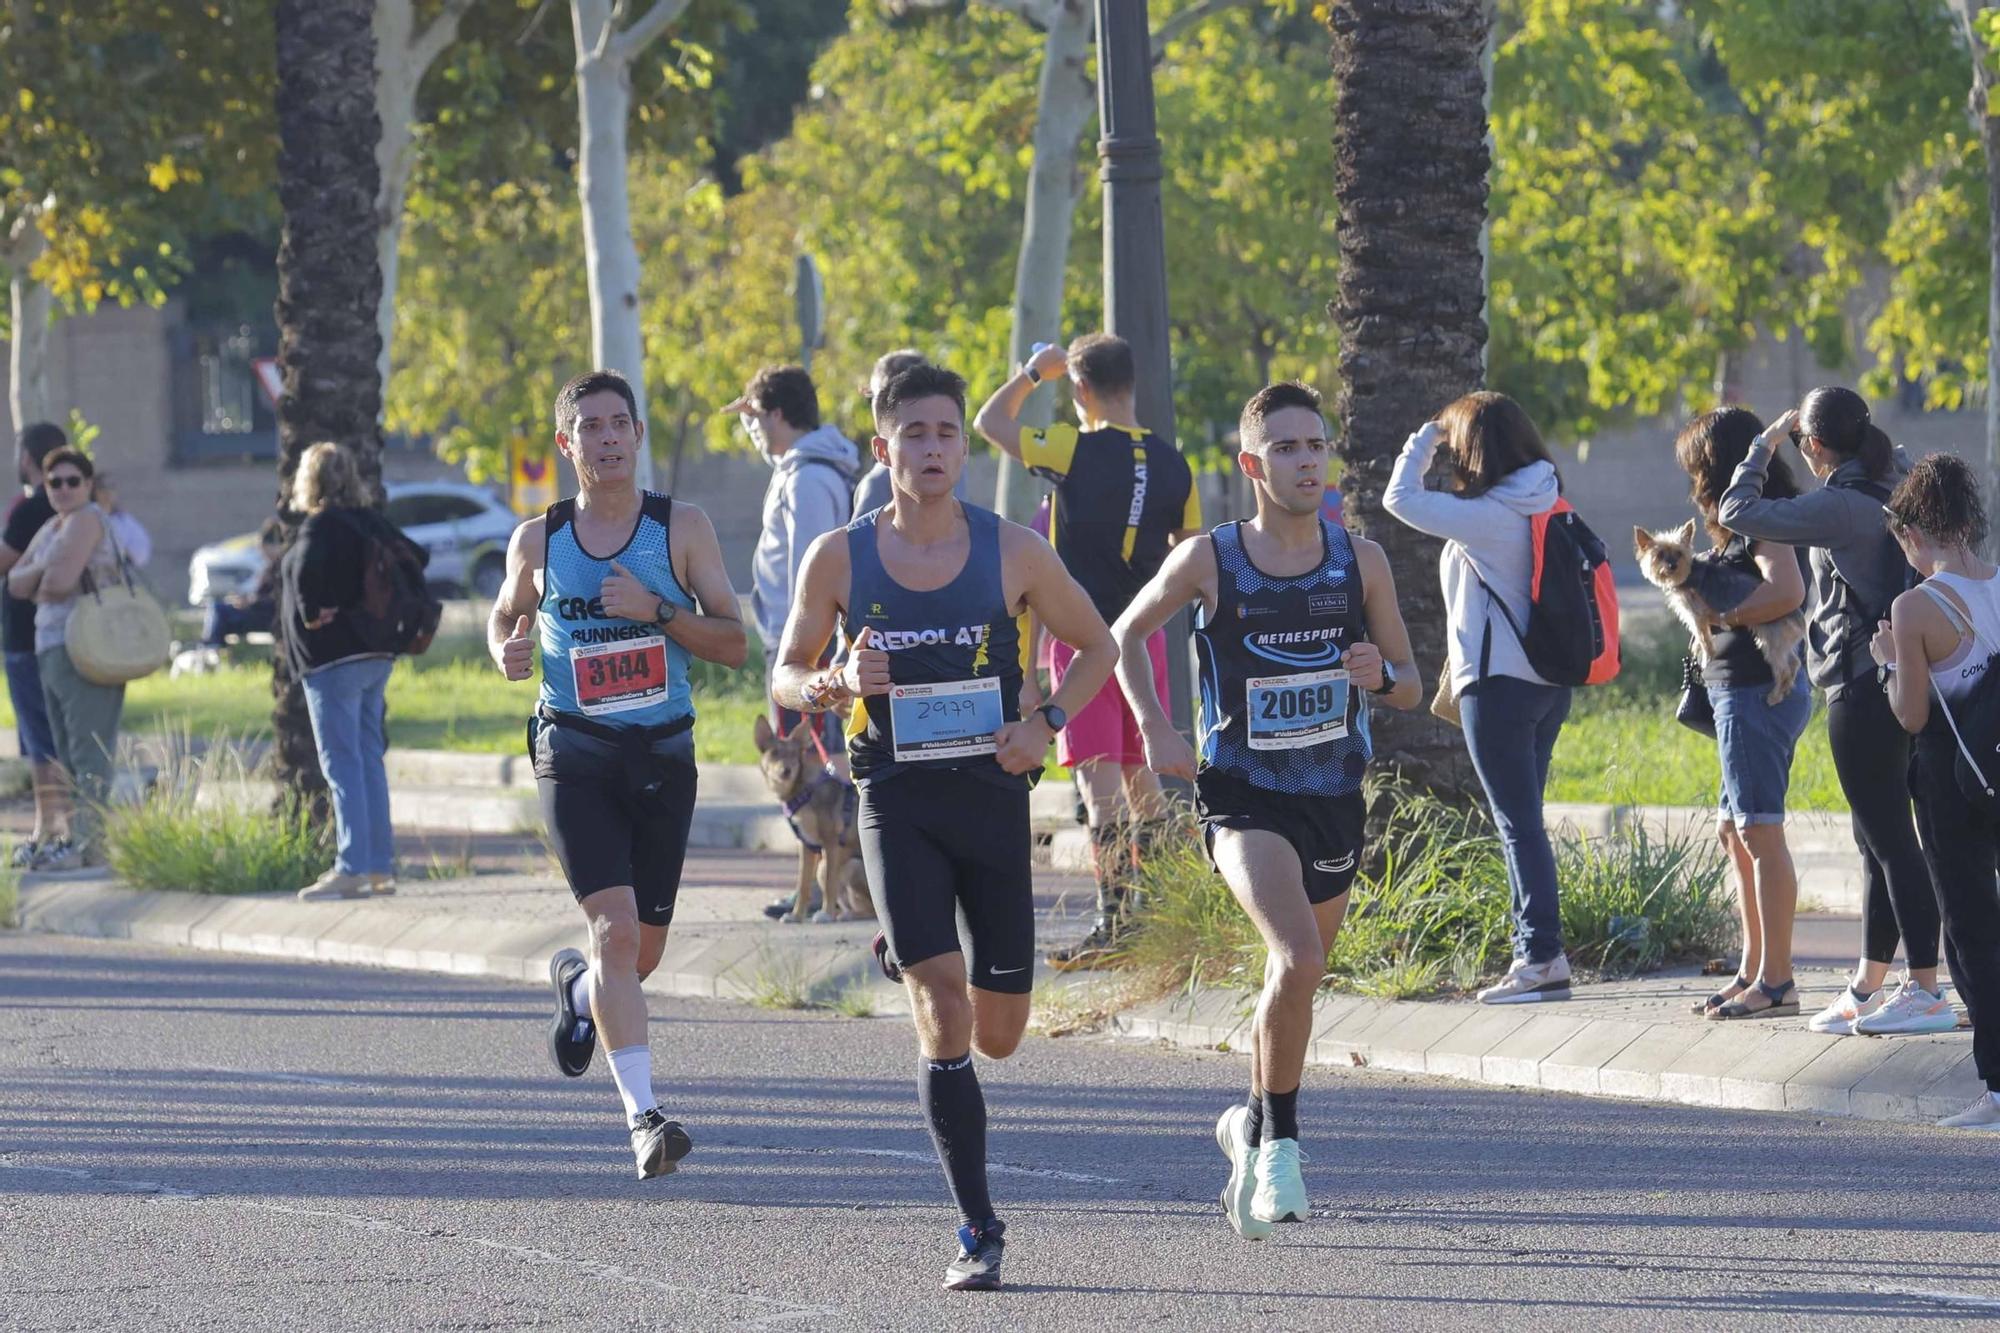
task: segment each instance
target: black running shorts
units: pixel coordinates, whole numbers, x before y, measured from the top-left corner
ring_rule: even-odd
[[[964,770],[903,771],[885,779],[860,783],[859,830],[864,866],[893,959],[903,968],[962,949],[956,917],[962,908],[966,922],[968,975],[972,985],[994,992],[1024,994],[1032,990],[1035,948],[1029,801],[1026,784],[1005,786]]]
[[[696,797],[697,780],[692,730],[653,743],[650,766],[635,772],[617,745],[537,717],[530,720],[530,748],[547,834],[577,900],[609,887],[632,886],[641,923],[665,927],[673,916]]]
[[[1221,769],[1204,769],[1196,780],[1197,805],[1206,844],[1213,864],[1214,837],[1217,829],[1262,830],[1277,834],[1291,845],[1300,860],[1307,897],[1312,904],[1327,902],[1349,891],[1356,874],[1363,843],[1366,809],[1360,792],[1338,797],[1288,794],[1257,787]]]

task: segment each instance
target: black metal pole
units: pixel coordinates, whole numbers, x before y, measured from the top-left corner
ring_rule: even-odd
[[[1100,176],[1103,186],[1105,328],[1132,344],[1138,377],[1135,406],[1140,423],[1164,439],[1177,442],[1168,315],[1168,294],[1161,191],[1162,157],[1156,130],[1152,78],[1151,31],[1146,0],[1097,0],[1100,122]],[[1192,728],[1191,675],[1188,651],[1188,616],[1184,613],[1169,624],[1169,706],[1177,726],[1186,733]]]

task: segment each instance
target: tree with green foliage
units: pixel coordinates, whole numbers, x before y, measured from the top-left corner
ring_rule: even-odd
[[[102,0],[82,6],[53,0],[14,0],[0,12],[0,257],[11,289],[4,333],[10,338],[10,405],[16,423],[63,415],[49,398],[46,349],[50,324],[62,312],[88,309],[106,301],[159,303],[184,266],[190,237],[262,208],[254,193],[268,182],[273,142],[268,123],[272,79],[270,7],[247,0]]]

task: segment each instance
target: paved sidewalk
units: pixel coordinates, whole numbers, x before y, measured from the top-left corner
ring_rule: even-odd
[[[1463,1001],[1379,1001],[1329,994],[1319,1003],[1311,1058],[1319,1062],[1441,1075],[1481,1083],[1740,1108],[1897,1120],[1931,1119],[1958,1111],[1976,1094],[1968,1034],[1886,1039],[1824,1037],[1805,1030],[1805,1017],[1720,1024],[1695,1017],[1689,1008],[1718,982],[1689,970],[1579,988],[1570,1003],[1487,1008]],[[551,952],[583,941],[573,901],[551,874],[517,869],[454,879],[407,880],[392,899],[304,905],[287,893],[230,898],[126,889],[102,873],[25,877],[20,924],[28,931],[364,965],[542,981]],[[824,1002],[861,995],[876,1013],[905,1011],[903,991],[881,979],[868,950],[874,923],[795,925],[767,921],[760,908],[792,883],[792,858],[738,851],[693,852],[667,953],[647,988],[662,995]],[[1117,1033],[1195,1048],[1241,1048],[1252,997],[1236,991],[1206,991],[1117,1011],[1110,1022]],[[1119,1004],[1117,974],[1051,974],[1040,964],[1038,1010],[1044,1030],[1063,1031]],[[1092,901],[1087,879],[1043,869],[1037,879],[1038,936],[1045,949],[1084,930]],[[1856,926],[1838,919],[1815,923],[1818,950],[1802,940],[1801,956],[1843,960]],[[1799,971],[1805,1014],[1815,1012],[1844,983],[1846,972],[1822,967]]]

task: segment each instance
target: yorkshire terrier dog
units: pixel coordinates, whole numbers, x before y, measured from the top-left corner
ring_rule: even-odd
[[[1643,577],[1663,592],[1673,613],[1690,631],[1698,659],[1703,665],[1714,657],[1713,635],[1721,616],[1737,608],[1762,582],[1748,571],[1720,564],[1711,550],[1696,554],[1691,547],[1698,527],[1692,519],[1678,529],[1654,533],[1635,527],[1635,550]],[[1746,628],[1772,671],[1775,683],[1765,699],[1773,706],[1788,695],[1796,683],[1798,657],[1806,634],[1806,617],[1802,607],[1773,621]]]

